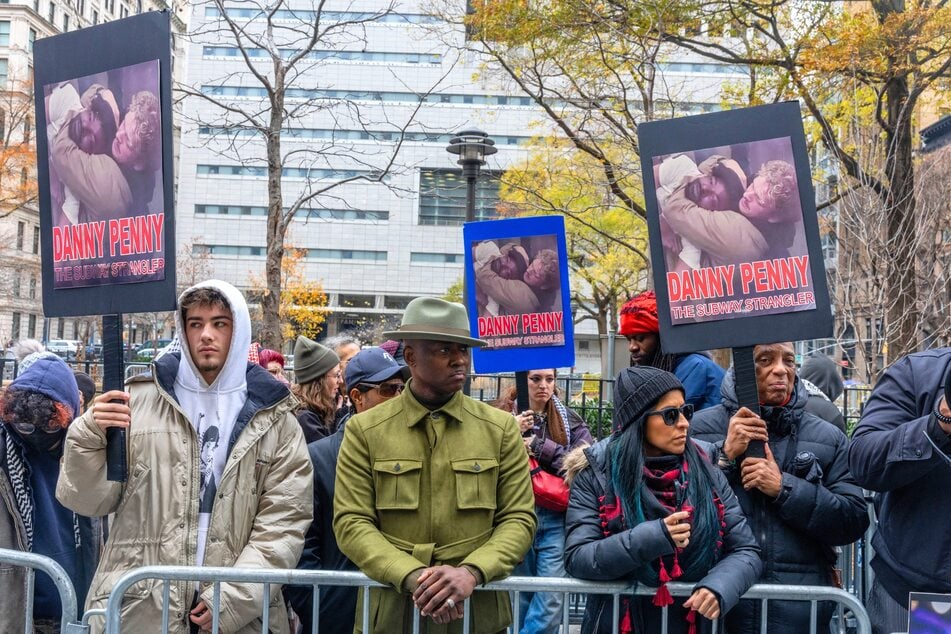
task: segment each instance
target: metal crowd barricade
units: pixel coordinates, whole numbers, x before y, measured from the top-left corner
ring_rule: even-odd
[[[79,634],[88,632],[88,628],[76,621],[77,609],[77,597],[71,582],[65,570],[55,561],[47,557],[33,553],[4,549],[0,549],[0,564],[10,565],[27,569],[26,603],[23,609],[25,618],[25,634],[30,634],[33,630],[32,618],[34,603],[35,575],[37,570],[44,572],[53,580],[59,594],[61,605],[60,633],[65,634]]]
[[[188,567],[150,566],[130,571],[117,582],[109,597],[105,612],[107,634],[119,634],[121,630],[121,606],[124,593],[140,581],[152,579],[164,581],[161,631],[169,630],[169,584],[174,581],[204,582],[213,584],[212,615],[212,632],[218,633],[220,612],[221,583],[264,583],[264,595],[261,632],[268,633],[270,584],[313,586],[315,590],[312,606],[314,615],[319,612],[320,586],[384,587],[359,572]],[[586,593],[612,595],[613,623],[618,623],[622,598],[629,595],[652,596],[654,588],[618,583],[592,582],[569,578],[510,577],[478,587],[476,591],[503,591],[514,593],[514,619],[518,622],[518,596],[520,592],[555,592],[564,595],[563,625],[567,633],[569,624],[568,594]],[[833,601],[854,616],[856,634],[871,634],[871,625],[863,604],[854,596],[838,588],[765,584],[753,586],[743,597],[747,599],[760,600],[762,604],[761,632],[765,634],[769,600],[809,601],[811,608],[810,632],[818,632],[818,601]],[[667,585],[673,596],[690,596],[693,584],[671,583]],[[364,623],[370,622],[370,592],[364,592],[361,608]],[[468,601],[464,605],[463,632],[471,632],[471,616]],[[412,633],[419,634],[421,621],[419,611],[414,609]],[[661,634],[667,634],[667,608],[663,609]],[[319,623],[315,621],[312,632],[319,634]],[[720,631],[715,620],[714,631]]]

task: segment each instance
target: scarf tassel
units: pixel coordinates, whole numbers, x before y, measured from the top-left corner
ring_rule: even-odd
[[[662,607],[670,605],[674,602],[666,583],[671,582],[671,578],[662,559],[660,559],[659,576],[660,584],[652,600],[653,605],[657,607]]]
[[[693,610],[689,610],[685,618],[688,624],[688,634],[697,634],[696,615],[698,614]]]

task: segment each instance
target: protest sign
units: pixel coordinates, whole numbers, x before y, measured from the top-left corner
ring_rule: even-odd
[[[34,52],[38,166],[42,252],[44,313],[47,317],[169,310],[175,306],[174,243],[170,85],[170,40],[169,14],[152,12],[36,41]]]
[[[951,594],[917,593],[909,593],[909,610],[908,634],[947,634],[951,629]]]
[[[653,275],[658,301],[658,315],[665,351],[671,353],[831,336],[832,318],[820,242],[813,189],[799,106],[794,101],[778,104],[642,124],[639,129]]]
[[[523,371],[543,367],[563,367],[574,365],[573,325],[571,315],[564,219],[558,215],[466,223],[463,232],[466,254],[466,299],[472,335],[484,341],[487,346],[474,350],[474,364],[477,372]]]

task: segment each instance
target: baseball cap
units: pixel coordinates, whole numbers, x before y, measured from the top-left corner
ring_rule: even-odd
[[[345,373],[345,386],[348,391],[360,383],[378,384],[400,375],[405,382],[410,376],[409,368],[396,362],[390,354],[381,348],[377,347],[369,347],[362,350],[349,360]]]

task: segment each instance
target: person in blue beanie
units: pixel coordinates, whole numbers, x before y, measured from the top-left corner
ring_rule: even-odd
[[[0,548],[31,552],[49,557],[65,568],[81,606],[95,569],[100,540],[95,537],[91,519],[77,515],[60,504],[55,497],[55,490],[67,427],[80,411],[80,392],[72,372],[63,360],[55,356],[39,358],[14,380],[0,398],[0,499]],[[32,616],[33,631],[40,633],[59,631],[62,609],[59,594],[52,580],[42,572],[36,575],[32,615],[25,615],[25,568],[0,571],[0,609],[5,625],[3,631],[24,631],[25,618]]]

